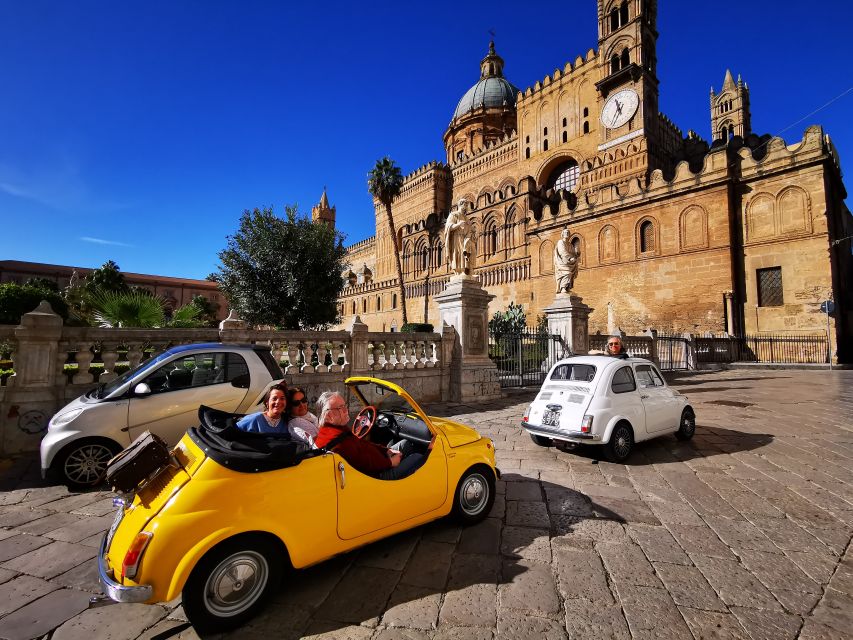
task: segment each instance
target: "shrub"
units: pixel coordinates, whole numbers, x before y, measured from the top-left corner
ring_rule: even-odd
[[[55,312],[65,320],[68,316],[68,307],[65,301],[58,292],[52,291],[29,285],[20,285],[13,283],[0,284],[0,324],[11,324],[16,325],[20,323],[21,316],[34,310],[43,300],[47,300]]]
[[[489,331],[494,334],[517,334],[525,332],[527,321],[527,316],[522,305],[516,305],[512,301],[505,311],[496,311],[488,324]]]
[[[404,333],[427,332],[433,332],[434,328],[432,324],[428,323],[416,323],[410,322],[402,325],[400,332]]]

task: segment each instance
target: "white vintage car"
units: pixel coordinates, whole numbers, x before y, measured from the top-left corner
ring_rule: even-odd
[[[522,425],[530,434],[534,442],[541,446],[551,446],[556,442],[602,445],[607,459],[616,462],[624,461],[630,454],[635,443],[663,435],[673,434],[680,439],[690,439],[695,433],[695,414],[686,397],[666,384],[657,367],[649,360],[638,358],[619,358],[589,355],[573,357],[559,361],[551,369],[537,396],[523,417]]]

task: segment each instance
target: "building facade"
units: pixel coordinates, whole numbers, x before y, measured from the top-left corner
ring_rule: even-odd
[[[476,276],[494,298],[490,312],[503,309],[511,302],[524,305],[531,320],[555,299],[553,248],[562,230],[568,226],[581,263],[574,290],[592,308],[590,331],[662,329],[698,333],[825,332],[828,320],[820,310],[821,301],[834,300],[837,310],[830,326],[842,360],[851,358],[851,243],[842,239],[853,233],[838,157],[828,136],[818,125],[808,128],[796,143],[752,133],[748,85],[727,72],[718,92],[711,88],[709,142],[691,130],[686,135],[658,109],[656,0],[598,0],[598,47],[520,92],[503,75],[504,62],[492,43],[480,66],[480,80],[461,97],[444,136],[446,159],[428,163],[407,176],[393,208],[398,237],[389,238],[384,209],[375,202],[376,235],[350,246],[348,282],[340,299],[341,326],[347,326],[357,314],[373,330],[391,330],[401,323],[393,243],[401,248],[410,322],[439,322],[435,297],[449,280],[442,238],[443,224],[452,205],[463,198],[471,202],[471,221],[477,231]]]

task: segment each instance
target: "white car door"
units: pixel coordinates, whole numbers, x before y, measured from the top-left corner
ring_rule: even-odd
[[[155,370],[142,381],[151,392],[137,395],[132,388],[128,412],[128,427],[130,440],[135,438],[146,429],[162,437],[171,445],[178,442],[188,427],[198,424],[197,412],[201,404],[225,411],[235,411],[244,399],[250,386],[249,370],[245,360],[240,354],[231,352],[212,352],[189,355],[172,360]]]
[[[635,367],[636,377],[640,390],[640,394],[646,413],[646,422],[649,433],[657,433],[667,431],[673,431],[677,429],[680,417],[678,413],[679,405],[675,398],[675,394],[667,387],[661,377],[651,364],[637,364]]]
[[[632,367],[627,364],[614,371],[610,387],[611,406],[613,414],[626,417],[633,427],[635,442],[646,438],[647,427],[646,426],[647,418],[643,402],[639,396],[637,385]]]

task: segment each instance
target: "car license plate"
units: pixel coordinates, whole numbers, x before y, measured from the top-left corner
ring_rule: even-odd
[[[560,411],[554,411],[546,409],[543,414],[542,423],[543,426],[551,426],[558,427],[560,423],[560,418],[561,414]]]

